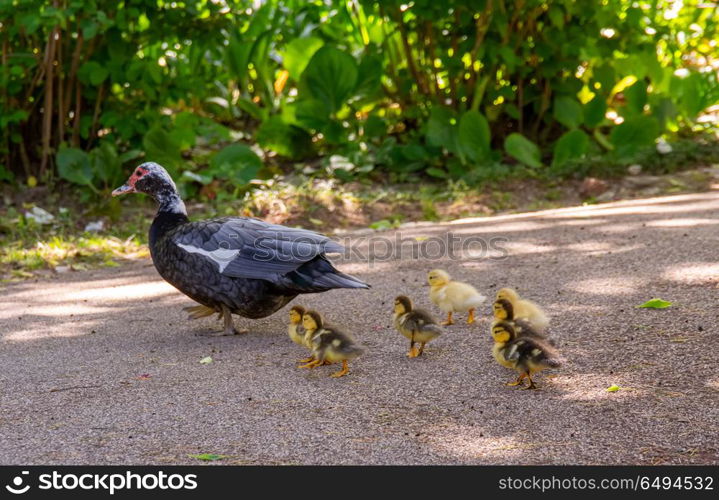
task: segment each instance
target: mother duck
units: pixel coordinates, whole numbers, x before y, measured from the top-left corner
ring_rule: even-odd
[[[186,208],[171,177],[160,164],[148,162],[138,166],[125,184],[112,192],[113,196],[139,192],[151,195],[160,206],[149,231],[149,241],[152,260],[159,274],[168,282],[201,305],[187,308],[192,319],[218,313],[224,320],[224,334],[238,334],[233,325],[232,314],[254,319],[268,316],[280,309],[299,294],[322,292],[337,288],[370,288],[367,284],[334,268],[324,254],[343,252],[343,247],[318,233],[266,223],[258,219],[243,217],[225,217],[193,222],[188,219]]]

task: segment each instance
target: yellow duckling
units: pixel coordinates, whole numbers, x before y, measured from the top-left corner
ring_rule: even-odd
[[[528,320],[515,318],[514,308],[511,302],[506,299],[497,299],[493,305],[493,312],[495,320],[505,320],[513,322],[514,324],[517,336],[532,336],[542,338],[546,338],[543,331],[540,333]]]
[[[313,351],[315,360],[303,366],[310,368],[324,364],[330,364],[342,362],[343,368],[330,376],[335,379],[349,373],[348,362],[357,357],[363,352],[349,334],[345,333],[334,327],[325,324],[320,314],[312,310],[307,310],[303,316],[303,325],[307,332],[311,335]]]
[[[394,301],[394,326],[401,334],[410,340],[410,349],[406,356],[413,358],[420,356],[423,352],[425,345],[440,336],[442,331],[432,316],[424,310],[414,308],[411,300],[405,296],[397,296]],[[421,343],[419,349],[414,346],[417,342]]]
[[[290,322],[288,328],[288,335],[293,342],[301,346],[311,349],[311,344],[307,341],[305,328],[302,324],[302,319],[305,312],[305,307],[298,305],[294,305],[289,312],[289,318]],[[310,357],[300,360],[299,363],[306,363],[311,361],[315,358],[311,356]]]
[[[547,328],[550,320],[546,313],[535,303],[529,300],[522,299],[514,289],[510,288],[502,288],[497,292],[496,297],[497,300],[503,299],[511,302],[514,309],[514,317],[520,319],[526,319],[540,332]]]
[[[513,382],[506,383],[510,386],[522,385],[525,377],[530,381],[527,389],[537,389],[531,377],[533,374],[548,368],[558,368],[562,365],[556,349],[538,337],[524,336],[518,335],[513,321],[500,320],[493,323],[491,333],[494,340],[493,355],[496,361],[503,366],[519,371],[519,377]]]
[[[453,324],[452,314],[455,312],[468,312],[467,324],[472,324],[475,320],[474,314],[475,308],[479,307],[487,298],[482,295],[472,286],[466,283],[456,281],[452,281],[450,275],[445,271],[440,269],[436,269],[429,272],[428,276],[428,280],[430,287],[430,300],[443,311],[447,313],[447,320],[441,323],[443,325],[449,325]]]

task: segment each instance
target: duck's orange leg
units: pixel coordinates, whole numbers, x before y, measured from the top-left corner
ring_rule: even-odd
[[[344,376],[348,373],[349,373],[348,361],[347,360],[343,360],[342,365],[343,363],[343,368],[339,371],[332,374],[331,375],[332,378],[338,378]]]
[[[444,322],[440,323],[444,326],[448,326],[454,324],[454,322],[452,318],[452,311],[451,311],[449,312],[448,313],[447,318]]]

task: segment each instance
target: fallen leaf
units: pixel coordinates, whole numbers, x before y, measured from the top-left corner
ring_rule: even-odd
[[[635,307],[640,308],[644,308],[661,309],[666,308],[672,305],[672,303],[658,298],[655,298],[648,301],[643,304]]]
[[[679,343],[684,343],[690,340],[689,338],[685,337],[676,337],[670,339],[670,342]]]
[[[616,392],[620,390],[620,388],[618,385],[614,384],[615,385],[612,385],[606,389],[609,392]]]
[[[149,374],[142,374],[137,377],[136,378],[136,379],[141,380],[146,380],[151,378],[151,375]]]
[[[205,453],[203,454],[194,454],[187,455],[191,458],[193,458],[204,461],[214,461],[221,460],[228,457],[224,455],[212,454]]]
[[[210,356],[208,356],[198,361],[202,364],[209,364],[213,362],[213,358]]]
[[[419,242],[421,242],[426,240],[430,237],[424,236],[416,236],[414,239]]]

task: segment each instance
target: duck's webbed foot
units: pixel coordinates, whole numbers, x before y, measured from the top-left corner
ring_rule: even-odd
[[[446,326],[453,325],[454,323],[452,316],[454,314],[450,311],[449,313],[448,311],[447,319],[441,323],[442,326]]]
[[[349,369],[347,360],[343,360],[343,365],[342,369],[330,375],[330,377],[334,378],[338,378],[344,376],[348,373],[349,373]]]
[[[192,320],[201,318],[209,316],[217,312],[215,309],[202,305],[198,305],[192,306],[185,307],[182,309],[188,313],[188,319]]]
[[[232,315],[228,307],[222,304],[222,315],[224,322],[224,326],[223,335],[229,336],[233,335],[237,335],[241,334],[248,333],[247,329],[240,330],[236,329],[233,322]]]
[[[521,373],[515,381],[506,383],[507,386],[516,386],[523,385],[523,381],[526,376],[527,378],[527,373]]]

